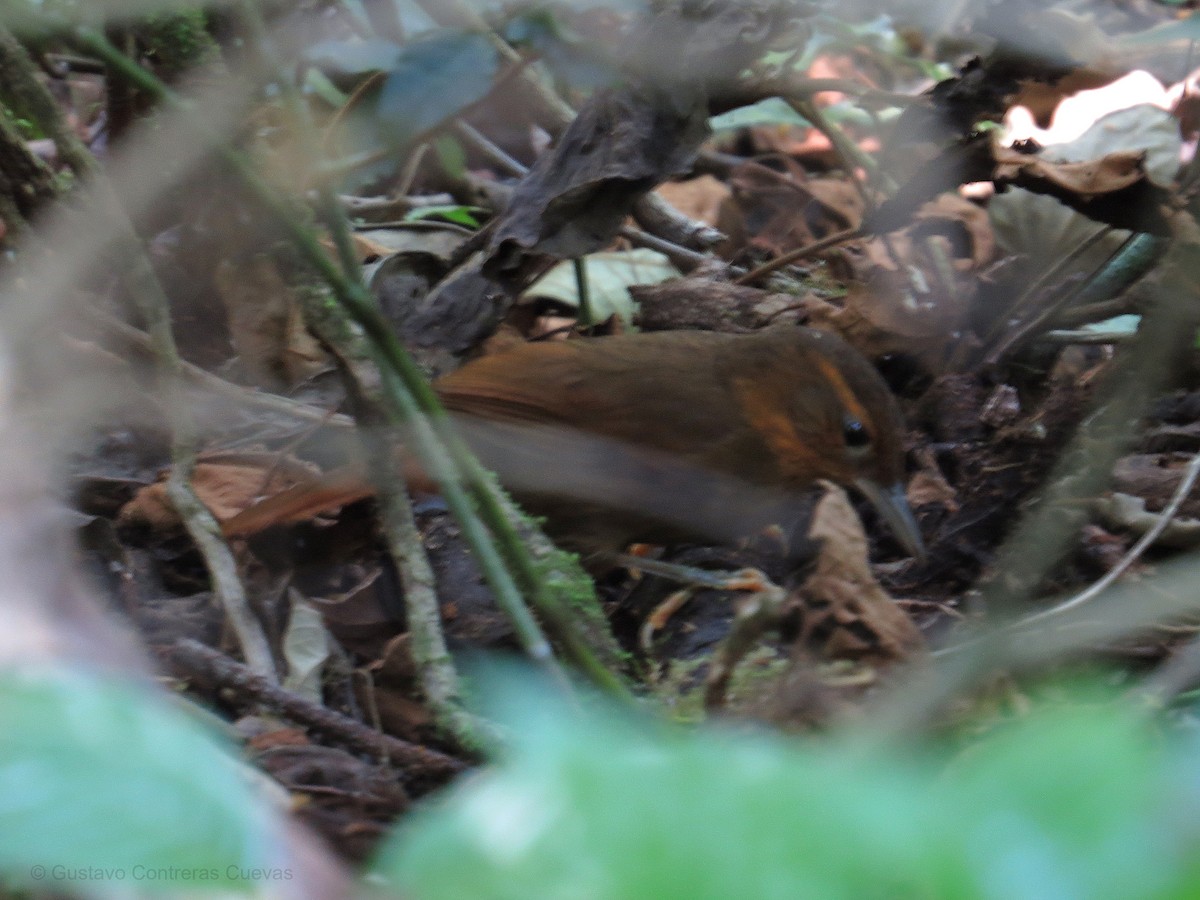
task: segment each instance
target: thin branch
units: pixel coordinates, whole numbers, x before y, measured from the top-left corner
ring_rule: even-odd
[[[198,387],[217,396],[226,398],[239,405],[307,422],[339,428],[351,428],[355,424],[352,418],[343,414],[331,412],[285,396],[243,387],[228,381],[200,367],[181,359],[180,372],[184,379]],[[89,308],[84,312],[99,328],[145,352],[153,352],[152,340],[145,332],[94,308]]]
[[[863,232],[858,227],[834,233],[795,250],[782,255],[734,280],[735,285],[751,285],[780,269],[797,261],[861,236]]]
[[[1116,565],[1100,579],[1088,588],[1075,596],[1057,605],[1024,618],[1013,625],[1017,629],[1055,617],[1085,604],[1100,594],[1120,578],[1164,532],[1194,487],[1197,479],[1200,475],[1200,453],[1191,460],[1169,503],[1159,515],[1154,524],[1134,545]]]
[[[133,234],[131,225],[126,247],[134,273],[132,293],[147,326],[166,400],[166,407],[172,430],[171,450],[172,468],[167,483],[167,494],[183,522],[186,530],[205,561],[212,588],[232,627],[248,665],[255,673],[276,684],[278,677],[273,656],[262,626],[250,608],[244,587],[238,577],[236,561],[212,512],[200,501],[191,483],[195,467],[198,441],[194,419],[182,390],[182,368],[172,331],[168,302]],[[107,204],[113,220],[122,221],[124,215],[113,195]]]
[[[169,648],[168,658],[183,674],[215,682],[217,686],[230,691],[248,705],[262,705],[290,719],[358,751],[384,757],[405,767],[422,769],[422,775],[449,776],[465,771],[466,764],[451,756],[371,729],[359,722],[279,687],[225,655],[193,639],[179,639]]]

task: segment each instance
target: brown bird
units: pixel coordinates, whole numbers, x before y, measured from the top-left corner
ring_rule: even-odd
[[[729,541],[786,519],[796,494],[822,479],[857,488],[871,501],[904,546],[917,557],[924,553],[918,527],[904,497],[903,423],[895,400],[875,368],[836,334],[788,326],[749,334],[677,331],[531,344],[477,360],[434,383],[443,404],[458,414],[468,442],[530,512],[545,516],[548,533],[578,551],[618,552],[631,542]]]
[[[561,544],[586,556],[616,554],[632,543],[729,542],[772,525],[787,524],[798,494],[823,479],[859,489],[872,503],[907,550],[922,557],[921,534],[904,497],[903,425],[896,401],[873,366],[835,334],[797,327],[783,327],[749,334],[677,331],[530,344],[473,361],[433,385],[472,448],[529,512],[546,518],[546,530]],[[286,503],[275,497],[227,522],[228,533],[244,533],[289,518]],[[367,493],[360,484],[327,492],[329,499],[344,502]],[[313,513],[315,504],[299,502],[292,509]]]

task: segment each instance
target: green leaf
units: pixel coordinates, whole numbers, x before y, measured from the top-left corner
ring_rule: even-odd
[[[384,132],[396,145],[407,145],[415,137],[433,128],[484,97],[491,90],[493,77],[497,69],[497,53],[487,35],[458,31],[443,31],[406,45],[385,78],[377,99],[375,111]]]
[[[757,102],[751,105],[734,109],[711,118],[709,124],[714,132],[725,131],[764,125],[784,125],[809,126],[809,122],[797,113],[780,97],[771,97]]]
[[[637,249],[631,251],[601,252],[584,256],[592,321],[583,324],[598,324],[615,315],[627,323],[632,321],[637,308],[628,290],[631,285],[654,284],[679,276],[679,272],[662,253],[646,249]],[[551,299],[577,310],[579,303],[579,295],[573,263],[569,259],[556,265],[521,294],[520,301],[527,302],[538,299]]]
[[[348,96],[336,87],[330,79],[319,69],[310,67],[306,70],[304,80],[304,89],[306,93],[310,93],[318,97],[332,108],[339,108],[347,101]]]
[[[515,741],[506,758],[412,815],[384,847],[375,869],[394,891],[426,900],[461,898],[587,897],[591,900],[722,899],[731,897],[908,898],[1124,898],[1200,896],[1200,762],[1195,739],[1170,741],[1154,734],[1136,711],[1121,703],[1072,704],[1043,710],[986,738],[946,765],[929,747],[866,748],[847,736],[803,742],[713,731],[687,731],[593,710],[586,716],[551,701],[551,690],[528,685],[502,718]]]
[[[475,215],[487,211],[479,207],[455,205],[434,205],[412,209],[405,215],[404,221],[418,221],[433,218],[438,218],[473,229],[479,228],[479,222]]]
[[[245,885],[255,880],[251,868],[269,869],[274,851],[271,822],[227,750],[196,722],[140,685],[103,680],[82,673],[45,672],[29,675],[7,672],[0,678],[0,879],[75,894],[78,882],[113,882],[137,889],[168,890],[182,887]]]

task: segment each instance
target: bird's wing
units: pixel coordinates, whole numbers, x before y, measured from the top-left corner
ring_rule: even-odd
[[[620,413],[623,406],[623,379],[610,377],[617,374],[586,342],[555,342],[542,344],[528,344],[506,352],[482,358],[437,381],[435,388],[444,405],[452,411],[499,421],[553,424],[582,428]]]

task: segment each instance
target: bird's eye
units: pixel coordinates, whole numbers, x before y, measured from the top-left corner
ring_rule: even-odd
[[[871,442],[870,435],[865,425],[859,420],[847,415],[843,420],[843,435],[846,446],[852,450],[861,450],[867,448]]]

